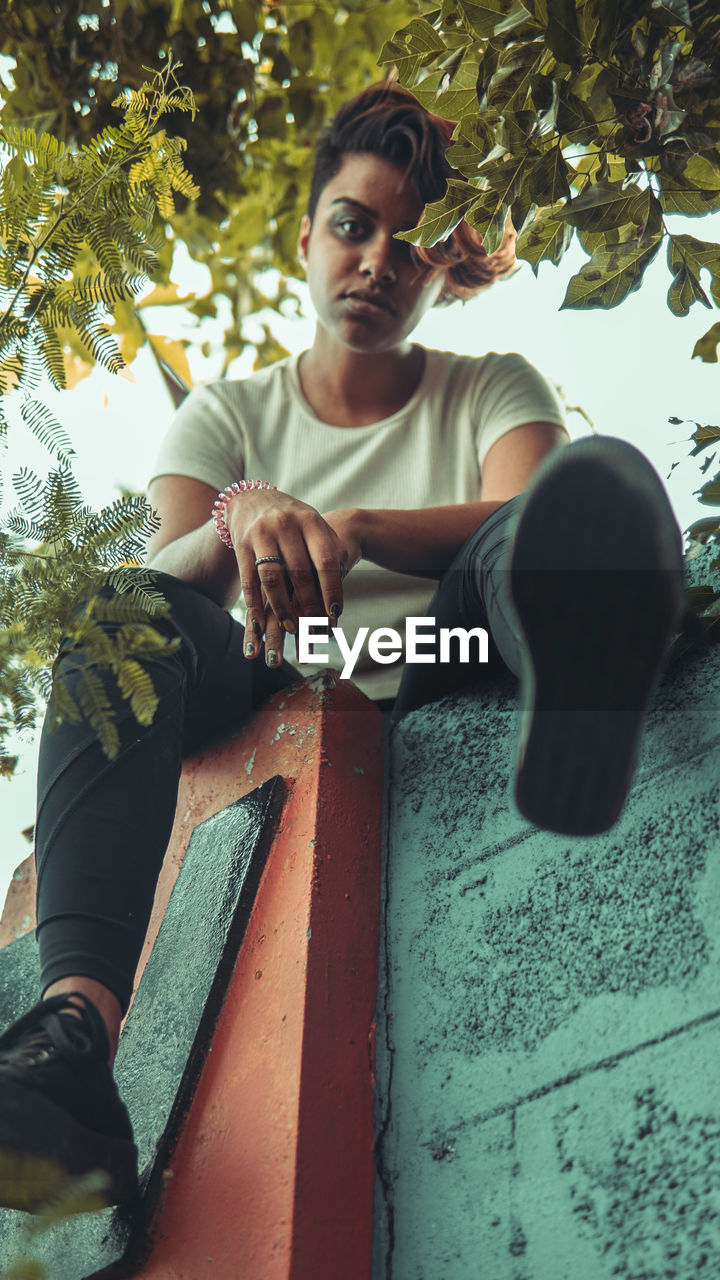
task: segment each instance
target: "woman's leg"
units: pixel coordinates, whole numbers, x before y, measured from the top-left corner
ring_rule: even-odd
[[[526,496],[520,495],[503,504],[472,533],[444,574],[437,590],[427,609],[427,616],[435,619],[438,628],[465,628],[482,627],[489,632],[489,667],[494,670],[504,666],[520,678],[522,668],[522,637],[509,592],[509,561],[514,533]],[[450,643],[451,662],[428,664],[411,664],[406,666],[391,717],[396,723],[410,711],[446,696],[487,677],[486,667],[475,660],[478,649],[471,643],[470,649],[471,661],[463,664],[459,659],[460,648],[455,641]]]
[[[553,453],[538,469],[526,493],[504,505],[475,531],[449,569],[430,607],[441,626],[487,626],[506,665],[522,678],[523,716],[515,789],[519,809],[536,824],[568,834],[591,834],[607,829],[617,818],[630,782],[644,715],[683,612],[681,537],[664,489],[652,467],[635,448],[619,440],[595,436]],[[393,718],[468,683],[474,667],[450,665],[406,669]]]
[[[136,964],[143,943],[158,875],[172,827],[182,756],[236,726],[270,694],[295,682],[297,675],[289,668],[268,669],[264,662],[243,657],[243,628],[225,611],[177,579],[157,573],[157,585],[171,604],[172,616],[154,623],[167,638],[180,637],[181,645],[174,653],[160,653],[148,664],[160,702],[152,725],[138,725],[110,672],[94,671],[115,713],[121,750],[108,760],[90,723],[66,721],[50,734],[46,726],[41,743],[36,834],[38,881],[38,937],[44,998],[0,1035],[0,1205],[35,1213],[88,1173],[101,1180],[96,1202],[109,1205],[133,1200],[137,1193],[137,1154],[131,1123],[110,1071],[120,1019],[129,1001]],[[79,692],[83,671],[93,671],[87,654],[64,643],[56,665],[53,698],[61,683],[69,693]],[[120,624],[102,623],[103,630],[112,633]]]
[[[155,623],[165,636],[181,636],[181,648],[146,661],[160,701],[152,725],[139,725],[109,672],[98,672],[115,715],[120,741],[118,756],[107,758],[89,721],[63,723],[51,733],[45,727],[40,750],[36,836],[38,938],[43,990],[50,995],[88,985],[85,991],[107,1017],[112,1034],[129,1002],[135,968],[145,936],[157,880],[173,824],[182,757],[239,724],[272,693],[294,682],[298,676],[290,668],[269,669],[261,657],[249,662],[242,653],[243,629],[228,613],[188,585],[165,574],[157,574],[157,584],[172,606],[172,617]],[[86,654],[62,645],[54,676],[73,694],[88,666]],[[105,632],[113,633],[120,623],[102,623]]]

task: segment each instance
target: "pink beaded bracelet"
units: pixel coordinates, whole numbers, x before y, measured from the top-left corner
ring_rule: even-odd
[[[277,490],[277,486],[267,481],[253,480],[242,480],[234,482],[223,491],[219,492],[218,497],[213,505],[211,514],[221,541],[228,547],[232,549],[232,540],[225,521],[225,510],[229,501],[237,494],[248,490],[259,489],[270,489]]]

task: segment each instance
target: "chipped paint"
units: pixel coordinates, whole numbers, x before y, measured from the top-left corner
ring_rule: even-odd
[[[272,745],[280,740],[283,733],[286,732],[286,727],[283,721],[277,727],[276,733],[270,740],[270,745]]]
[[[381,816],[383,784],[383,716],[353,686],[334,675],[319,688],[302,683],[292,691],[293,741],[285,721],[270,744],[279,709],[272,699],[238,734],[185,764],[181,783],[196,799],[196,811],[210,789],[224,806],[268,777],[282,776],[285,799],[245,937],[183,1132],[169,1162],[175,1176],[167,1184],[161,1209],[153,1226],[154,1250],[135,1280],[201,1280],[214,1274],[226,1280],[264,1276],[269,1280],[369,1279],[374,1181],[372,1076],[367,1044],[377,993]],[[253,745],[255,749],[252,782],[243,768]],[[320,769],[321,753],[332,755],[335,769]],[[355,760],[363,765],[362,781],[352,772]],[[348,753],[348,723],[354,726]],[[299,751],[302,732],[309,744]]]
[[[533,828],[516,812],[511,793],[517,722],[517,693],[511,680],[467,691],[407,715],[392,733],[383,999],[378,1014],[379,1171],[373,1280],[462,1280],[480,1273],[496,1280],[608,1280],[617,1275],[693,1280],[701,1274],[720,1275],[720,1221],[714,1165],[720,1125],[720,953],[716,935],[720,910],[720,659],[717,647],[687,658],[670,671],[651,708],[635,780],[618,823],[603,836],[570,839]]]

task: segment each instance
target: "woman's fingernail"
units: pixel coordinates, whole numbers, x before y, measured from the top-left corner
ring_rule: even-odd
[[[330,611],[335,618],[339,617],[342,612],[342,607],[338,602],[333,602],[330,607]]]
[[[251,641],[246,643],[245,648],[245,654],[250,655],[254,654],[255,650],[255,645]]]
[[[258,620],[254,618],[252,621],[252,627],[254,634],[259,638],[262,634],[262,629],[260,624]]]
[[[276,666],[278,663],[278,653],[273,650],[269,650],[267,656],[267,666]]]
[[[294,622],[286,619],[287,620],[283,620],[282,625],[285,631],[291,634],[295,634],[297,629]]]

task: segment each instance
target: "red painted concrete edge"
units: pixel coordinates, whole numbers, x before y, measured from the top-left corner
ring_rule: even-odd
[[[382,717],[356,689],[329,672],[324,679],[273,699],[240,735],[187,766],[185,786],[189,810],[204,806],[203,793],[211,794],[213,811],[232,800],[234,775],[241,795],[275,771],[291,783],[243,945],[191,1108],[170,1163],[165,1195],[155,1221],[155,1249],[140,1275],[146,1280],[201,1280],[205,1275],[242,1280],[369,1280],[371,1265],[373,1184],[373,1067],[371,1046],[377,983],[382,785]],[[279,719],[285,735],[277,748],[253,748]],[[248,758],[257,766],[250,779]]]
[[[375,1167],[373,1147],[374,1059],[372,1030],[377,998],[380,908],[382,762],[379,753],[369,775],[348,777],[343,762],[345,728],[339,707],[327,708],[323,726],[323,756],[319,781],[314,880],[311,907],[298,1138],[298,1152],[292,1280],[330,1277],[370,1277]],[[321,1204],[323,1219],[333,1224],[332,1231],[320,1230],[318,1208]],[[382,720],[375,729],[382,739]]]

